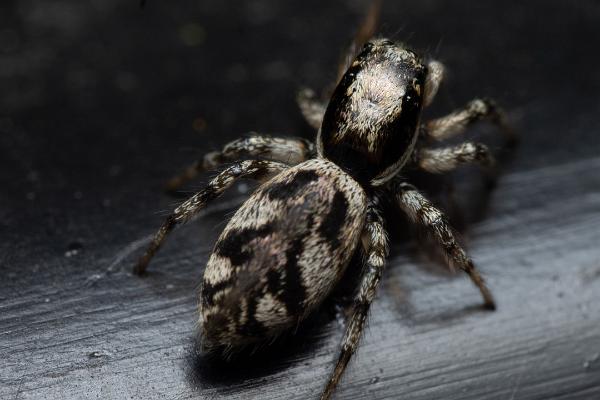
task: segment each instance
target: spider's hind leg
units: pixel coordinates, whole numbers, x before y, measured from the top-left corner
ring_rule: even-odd
[[[452,229],[443,213],[430,202],[412,185],[402,182],[394,181],[392,184],[392,189],[397,198],[399,205],[412,221],[426,228],[427,230],[442,247],[447,257],[452,264],[457,266],[465,272],[479,289],[484,300],[484,306],[489,309],[495,309],[495,303],[491,293],[472,261],[460,246],[456,240]]]
[[[169,215],[163,224],[155,235],[146,252],[139,260],[134,269],[134,273],[140,275],[144,274],[149,263],[164,241],[169,233],[178,225],[184,223],[200,211],[209,202],[219,196],[239,178],[244,177],[249,177],[259,180],[263,180],[287,168],[287,165],[278,162],[263,160],[248,160],[235,163],[226,169],[209,182],[206,188],[197,193],[175,209],[173,213]]]
[[[366,249],[366,263],[364,267],[359,289],[355,299],[354,308],[342,340],[342,348],[334,370],[320,399],[325,400],[330,398],[342,375],[351,357],[357,348],[363,331],[370,306],[374,299],[379,282],[381,278],[388,252],[388,241],[386,232],[384,228],[382,216],[376,206],[370,205],[365,226]]]
[[[184,172],[174,177],[167,184],[165,189],[169,192],[173,192],[177,190],[182,186],[193,179],[201,172],[212,170],[224,163],[237,161],[244,157],[258,157],[270,160],[282,162],[291,166],[306,160],[311,157],[314,151],[313,145],[310,141],[299,138],[281,138],[252,134],[250,136],[237,139],[225,145],[222,150],[208,153],[201,159],[195,162],[184,170]]]

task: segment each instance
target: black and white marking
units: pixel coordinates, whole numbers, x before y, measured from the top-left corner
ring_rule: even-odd
[[[511,143],[515,137],[508,126],[503,112],[490,100],[473,100],[463,109],[424,124],[420,124],[421,110],[433,101],[444,75],[444,66],[435,60],[425,61],[414,52],[385,39],[372,40],[356,51],[371,34],[375,23],[374,7],[343,62],[337,85],[328,103],[324,102],[308,89],[299,94],[298,103],[308,123],[318,130],[315,144],[302,139],[291,139],[254,135],[231,142],[220,151],[207,154],[170,182],[167,188],[174,190],[204,171],[232,161],[208,186],[181,205],[168,217],[134,271],[143,275],[152,257],[175,226],[186,221],[240,178],[249,176],[263,183],[237,211],[220,235],[206,266],[199,296],[203,345],[208,350],[229,353],[249,345],[266,342],[299,323],[320,306],[344,274],[349,261],[362,245],[366,257],[360,284],[335,368],[320,399],[330,398],[358,344],[385,265],[389,244],[379,203],[382,195],[393,198],[412,221],[424,227],[440,245],[450,263],[463,270],[480,290],[486,307],[492,309],[495,305],[492,295],[469,257],[457,242],[444,214],[398,174],[407,163],[434,174],[450,171],[462,164],[476,162],[486,166],[493,165],[493,157],[485,145],[467,142],[455,146],[433,149],[425,147],[426,143],[445,139],[459,134],[475,121],[487,118],[502,129]]]

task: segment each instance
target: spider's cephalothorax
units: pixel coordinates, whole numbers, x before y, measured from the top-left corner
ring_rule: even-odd
[[[301,321],[320,305],[343,275],[350,259],[357,250],[364,253],[365,265],[337,364],[322,395],[323,400],[330,397],[358,343],[385,264],[388,246],[380,202],[382,196],[393,197],[409,218],[430,232],[452,264],[466,272],[480,291],[488,308],[494,308],[493,299],[472,261],[457,242],[442,212],[397,174],[404,165],[434,173],[449,171],[464,163],[478,162],[488,166],[493,160],[485,145],[468,142],[455,146],[430,149],[424,144],[459,134],[471,123],[486,117],[510,133],[500,110],[487,100],[473,100],[465,108],[419,126],[421,108],[431,102],[443,77],[443,66],[437,61],[424,62],[412,52],[387,40],[375,40],[366,44],[356,58],[350,58],[328,105],[316,99],[311,90],[300,92],[299,105],[308,122],[319,130],[316,145],[304,139],[278,138],[254,134],[227,144],[221,151],[209,153],[168,184],[169,189],[175,189],[202,171],[226,162],[233,162],[199,192],[175,209],[156,234],[150,246],[135,268],[136,273],[141,274],[170,231],[177,225],[186,221],[241,177],[256,179],[263,183],[235,213],[218,239],[204,272],[200,296],[200,318],[204,348],[230,352],[248,345],[268,341]],[[417,133],[425,135],[428,140],[417,140]]]
[[[327,107],[317,141],[317,149],[320,155],[334,162],[360,182],[378,185],[392,178],[406,161],[412,152],[417,136],[417,128],[422,107],[427,67],[415,53],[399,46],[388,40],[376,40],[367,44],[344,75],[335,90]]]

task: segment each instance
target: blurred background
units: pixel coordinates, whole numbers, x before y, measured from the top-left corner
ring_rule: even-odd
[[[162,193],[164,181],[200,156],[247,132],[314,138],[315,132],[304,122],[295,104],[296,91],[305,85],[321,92],[335,77],[337,64],[364,15],[369,1],[148,1],[143,9],[137,1],[95,0],[13,0],[0,3],[0,341],[0,398],[305,398],[318,395],[337,351],[343,327],[337,318],[321,318],[307,340],[297,339],[293,350],[267,363],[246,362],[233,375],[206,372],[204,361],[194,355],[195,294],[205,261],[220,230],[249,187],[245,182],[232,190],[224,207],[215,206],[204,219],[178,231],[155,260],[151,277],[140,281],[128,273],[147,238],[179,201]],[[600,5],[596,1],[456,2],[424,1],[384,1],[379,32],[447,65],[448,77],[426,117],[440,116],[479,96],[494,97],[506,110],[522,142],[503,167],[504,176],[483,206],[472,188],[482,186],[475,167],[446,178],[424,177],[424,187],[454,186],[466,245],[488,278],[501,307],[493,315],[476,311],[477,293],[461,275],[455,279],[417,250],[415,243],[400,233],[365,339],[338,392],[339,399],[518,398],[592,399],[600,397],[600,259],[599,88]],[[494,130],[482,123],[469,134],[503,153]],[[208,174],[185,188],[190,192],[203,186]]]

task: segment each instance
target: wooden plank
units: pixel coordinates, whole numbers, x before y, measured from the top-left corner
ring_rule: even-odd
[[[352,35],[348,20],[360,20],[360,12],[341,2],[282,5],[278,2],[239,3],[232,10],[216,3],[172,6],[149,1],[142,14],[116,1],[106,1],[103,6],[64,1],[64,9],[32,4],[2,6],[0,14],[10,16],[3,39],[16,32],[20,45],[0,55],[1,112],[0,117],[0,174],[5,189],[0,197],[0,272],[0,398],[297,399],[317,398],[336,357],[343,328],[343,296],[338,296],[293,337],[229,365],[211,361],[194,353],[197,285],[214,240],[247,188],[239,187],[197,221],[177,231],[152,264],[150,277],[139,279],[129,273],[132,264],[174,200],[160,193],[160,185],[171,173],[203,151],[225,142],[245,129],[307,131],[293,103],[294,74],[324,86],[329,78],[319,73],[336,64],[338,54],[330,49]],[[558,1],[518,3],[478,2],[478,6],[432,2],[384,6],[383,28],[387,33],[406,23],[404,32],[422,49],[439,42],[439,57],[449,65],[451,76],[432,111],[442,113],[479,93],[501,98],[523,139],[490,197],[478,195],[479,177],[475,171],[454,175],[458,202],[468,224],[463,236],[469,251],[488,280],[500,307],[494,312],[479,310],[480,296],[463,275],[452,275],[420,250],[402,219],[395,221],[394,248],[365,335],[337,393],[337,399],[600,399],[600,143],[597,138],[600,73],[596,64],[599,8],[591,1],[570,5]],[[180,152],[181,147],[199,144],[189,122],[201,117],[210,123],[196,152]],[[179,36],[199,32],[193,14],[201,22],[207,41],[199,47],[187,47]],[[424,187],[446,182],[425,178]],[[223,52],[223,43],[230,43],[233,54]],[[46,37],[35,39],[31,32],[46,32]]]

